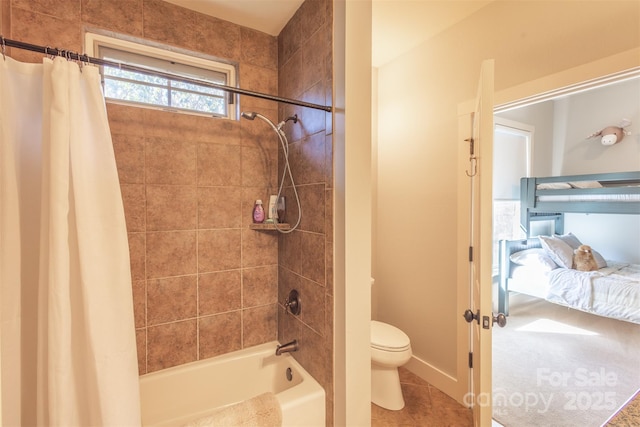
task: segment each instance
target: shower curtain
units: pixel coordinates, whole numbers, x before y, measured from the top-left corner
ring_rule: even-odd
[[[140,425],[139,389],[128,244],[121,195],[98,69],[92,66],[80,66],[63,58],[45,58],[41,64],[21,63],[8,57],[0,59],[0,253],[1,380],[2,425],[119,426]]]

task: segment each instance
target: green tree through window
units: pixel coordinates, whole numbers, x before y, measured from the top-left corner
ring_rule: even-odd
[[[87,33],[87,44],[93,47],[100,58],[122,64],[148,69],[151,73],[133,71],[104,65],[102,71],[104,94],[107,99],[123,103],[211,115],[221,117],[234,118],[233,111],[229,106],[235,97],[222,90],[212,87],[181,81],[182,78],[198,80],[226,86],[235,86],[235,66],[202,57],[194,52],[189,55],[177,52],[172,48],[163,49],[101,35]],[[176,79],[164,76],[152,75],[153,71],[174,75]]]

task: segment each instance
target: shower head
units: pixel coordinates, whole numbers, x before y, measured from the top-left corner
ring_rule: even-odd
[[[244,118],[249,120],[253,120],[257,117],[258,117],[266,121],[271,122],[267,118],[256,112],[242,112],[241,115]],[[298,118],[297,114],[294,114],[294,115],[287,118],[278,124],[278,128],[281,128],[285,123],[289,121],[292,121],[297,124]]]
[[[253,120],[257,117],[262,120],[269,124],[276,133],[284,135],[282,128],[285,124],[287,122],[291,120],[296,124],[298,120],[297,114],[294,115],[287,118],[283,121],[276,125],[268,118],[256,112],[242,112],[241,115],[244,119]]]
[[[241,115],[244,118],[250,120],[254,120],[257,114],[256,112],[242,112]]]
[[[264,121],[269,124],[269,125],[275,132],[279,133],[279,129],[276,126],[270,119],[259,113],[255,112],[242,112],[241,115],[244,118],[250,120],[254,120],[256,117]]]
[[[256,117],[264,121],[270,125],[272,129],[274,129],[277,133],[277,129],[275,125],[270,119],[259,113],[255,112],[242,112],[241,115],[244,118],[250,120],[254,120]]]

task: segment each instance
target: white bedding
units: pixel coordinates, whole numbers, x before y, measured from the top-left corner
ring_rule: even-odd
[[[560,268],[553,270],[547,274],[548,280],[547,294],[546,299],[552,302],[603,316],[632,322],[640,324],[640,265],[608,262],[609,266],[593,272],[582,272],[570,269]]]
[[[544,299],[546,299],[548,291],[548,284],[549,280],[548,275],[550,273],[539,268],[523,266],[517,266],[512,271],[512,276],[508,281],[508,289],[511,291],[522,293]]]
[[[628,202],[635,202],[640,201],[640,194],[589,194],[585,195],[542,195],[537,197],[537,200],[541,202],[559,202],[574,201],[578,202],[585,201],[592,201],[605,202],[609,201]]]
[[[536,201],[545,202],[597,201],[602,202],[610,201],[625,202],[635,202],[640,201],[640,194],[589,194],[561,195],[549,194],[547,195],[539,195]],[[536,188],[539,190],[577,189],[599,188],[604,187],[597,181],[580,181],[576,182],[569,182],[547,183],[537,184]],[[639,185],[631,185],[620,186],[626,188],[633,187],[639,187]]]

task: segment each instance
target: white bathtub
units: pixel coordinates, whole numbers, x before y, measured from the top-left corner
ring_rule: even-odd
[[[201,417],[215,409],[246,400],[266,392],[274,392],[281,406],[283,426],[325,426],[325,392],[318,382],[299,365],[297,361],[288,354],[275,357],[275,350],[278,343],[275,341],[219,356],[170,368],[140,376],[140,386],[142,417],[142,426],[177,426]],[[287,380],[287,368],[292,370],[292,381]]]

